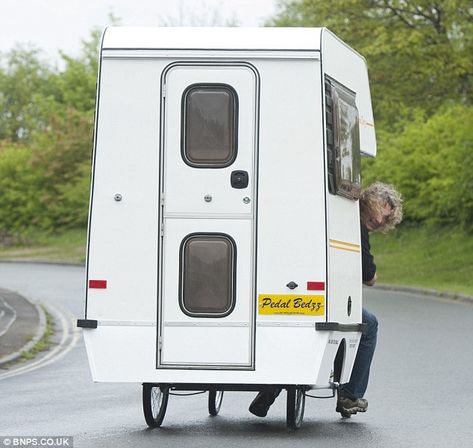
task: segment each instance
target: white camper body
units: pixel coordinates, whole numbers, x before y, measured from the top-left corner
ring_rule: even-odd
[[[84,319],[81,319],[93,381],[135,382],[206,388],[255,389],[263,385],[329,387],[334,380],[334,364],[337,353],[341,361],[335,380],[348,382],[361,334],[361,265],[359,215],[359,152],[374,156],[376,148],[367,70],[364,59],[324,28],[291,29],[197,28],[140,28],[114,27],[106,29],[102,43],[98,84],[87,264],[87,289]]]

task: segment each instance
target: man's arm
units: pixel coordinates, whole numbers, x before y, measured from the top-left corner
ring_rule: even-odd
[[[370,251],[369,234],[367,228],[361,223],[361,229],[362,263],[362,276],[363,284],[369,286],[373,286],[376,282],[377,278],[376,271],[376,266],[374,262],[374,258]]]

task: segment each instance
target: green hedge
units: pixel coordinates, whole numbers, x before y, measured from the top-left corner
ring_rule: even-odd
[[[418,117],[406,124],[398,133],[378,131],[379,150],[376,160],[366,163],[364,174],[364,182],[368,184],[376,180],[395,184],[403,194],[405,201],[405,216],[407,220],[443,224],[458,224],[464,228],[472,230],[473,221],[473,107],[456,104],[445,107],[429,118]]]

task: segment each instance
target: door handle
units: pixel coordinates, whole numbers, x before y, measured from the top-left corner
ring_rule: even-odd
[[[231,174],[231,185],[233,188],[240,189],[246,188],[248,185],[249,180],[249,176],[247,171],[243,171],[239,170],[241,171],[233,171]]]

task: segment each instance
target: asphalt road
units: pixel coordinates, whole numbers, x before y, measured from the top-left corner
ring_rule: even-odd
[[[473,305],[403,293],[366,289],[365,305],[377,315],[380,323],[380,334],[367,397],[370,403],[369,412],[344,421],[334,411],[335,399],[319,400],[308,398],[303,427],[294,433],[285,428],[285,396],[280,396],[266,419],[257,419],[246,410],[254,394],[241,392],[226,393],[219,416],[208,417],[206,395],[186,397],[171,397],[162,429],[148,430],[141,411],[141,384],[92,384],[82,338],[62,356],[42,367],[0,380],[0,436],[49,435],[74,436],[74,447],[205,447],[212,446],[237,447],[384,447],[473,447],[473,383],[470,378],[473,371]],[[78,317],[82,317],[83,283],[83,268],[75,267],[0,263],[0,286],[54,306]]]

